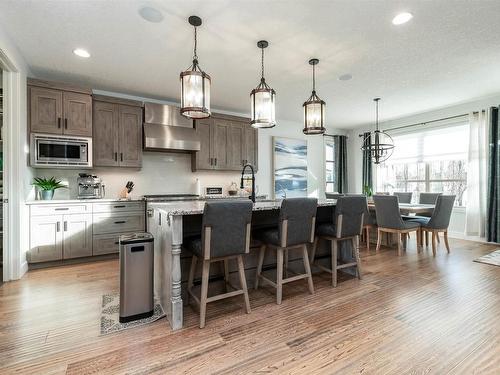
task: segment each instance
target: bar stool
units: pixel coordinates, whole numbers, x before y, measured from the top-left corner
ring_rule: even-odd
[[[186,239],[184,247],[191,251],[193,255],[187,285],[188,296],[192,297],[199,308],[200,316],[200,329],[205,326],[207,303],[243,294],[246,313],[251,313],[242,256],[249,252],[251,229],[252,201],[235,201],[233,202],[209,202],[205,204],[202,222],[202,231],[201,236]],[[214,262],[223,262],[225,271],[226,293],[215,295],[208,298],[208,291],[210,264]],[[237,263],[241,289],[238,289],[229,283],[229,275],[228,262],[232,259],[236,259]],[[193,292],[193,282],[198,257],[202,262],[202,278],[200,299]],[[227,292],[228,286],[235,290]]]
[[[368,253],[370,250],[370,229],[376,229],[377,227],[376,215],[375,212],[370,212],[368,205],[368,201],[365,199],[366,204],[363,219],[363,232],[361,238],[364,234],[366,246]],[[362,197],[366,198],[366,196],[361,194],[347,194],[347,196],[353,196]]]
[[[307,249],[307,244],[314,242],[314,232],[317,207],[317,199],[313,198],[291,198],[283,200],[280,209],[279,224],[278,228],[266,229],[254,232],[254,238],[258,240],[262,243],[259,256],[255,284],[255,289],[259,288],[259,281],[269,284],[277,290],[276,297],[276,301],[278,305],[282,303],[282,292],[283,284],[302,279],[307,279],[309,292],[313,295],[314,289]],[[268,248],[275,249],[277,256],[277,277],[275,282],[262,275],[262,268],[266,250]],[[288,250],[301,248],[305,273],[288,277]],[[285,256],[285,279],[283,273],[284,254]]]
[[[318,225],[316,229],[316,236],[311,257],[311,262],[316,266],[322,270],[332,274],[332,286],[337,287],[337,270],[350,267],[356,267],[357,275],[360,280],[362,277],[358,245],[359,237],[362,233],[364,221],[364,216],[367,205],[366,197],[362,196],[350,196],[338,198],[332,223],[326,223]],[[331,241],[331,269],[328,268],[314,262],[317,245],[320,239]],[[338,241],[351,241],[352,251],[354,261],[339,265],[337,260],[338,252]]]

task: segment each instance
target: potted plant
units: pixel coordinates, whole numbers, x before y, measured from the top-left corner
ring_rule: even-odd
[[[365,185],[363,188],[363,194],[367,196],[368,200],[370,200],[372,199],[373,191],[372,187],[368,185]]]
[[[53,177],[49,178],[38,178],[34,178],[33,185],[39,188],[41,192],[41,200],[52,200],[55,190],[61,188],[67,188],[61,181],[57,180]]]

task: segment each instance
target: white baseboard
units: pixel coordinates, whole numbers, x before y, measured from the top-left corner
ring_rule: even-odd
[[[477,242],[487,243],[489,242],[485,239],[487,238],[476,236],[468,236],[463,233],[459,232],[448,231],[448,235],[451,239],[452,238],[467,240]]]
[[[19,271],[18,279],[22,278],[24,275],[28,270],[28,265],[27,261],[24,261],[21,265]]]

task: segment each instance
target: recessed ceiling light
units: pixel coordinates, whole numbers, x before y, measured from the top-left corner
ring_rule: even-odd
[[[73,53],[78,56],[84,58],[88,58],[90,57],[90,53],[86,50],[81,48],[77,48],[73,50]]]
[[[338,80],[343,81],[347,81],[352,79],[353,78],[351,74],[347,73],[348,74],[343,74],[338,77]]]
[[[400,25],[405,23],[409,21],[413,18],[413,15],[411,13],[407,12],[403,12],[398,14],[392,19],[392,23],[395,25]]]
[[[164,17],[162,13],[158,10],[154,8],[150,7],[144,7],[138,10],[141,17],[147,21],[155,23],[158,23],[162,21]]]

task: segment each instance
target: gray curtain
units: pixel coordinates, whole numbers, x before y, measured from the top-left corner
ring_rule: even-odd
[[[363,149],[362,162],[363,162],[362,167],[362,189],[363,193],[366,185],[371,189],[373,189],[372,165],[370,152]],[[371,133],[366,131],[363,135],[363,146],[369,146],[371,143]]]
[[[336,158],[335,159],[336,171],[337,191],[340,193],[348,193],[347,174],[347,136],[335,136],[334,141]]]
[[[499,204],[500,196],[499,188],[500,184],[500,163],[499,148],[500,137],[499,114],[499,107],[491,107],[489,143],[489,157],[488,180],[487,207],[487,238],[489,242],[493,242],[500,243],[500,223],[499,219],[500,203]]]

